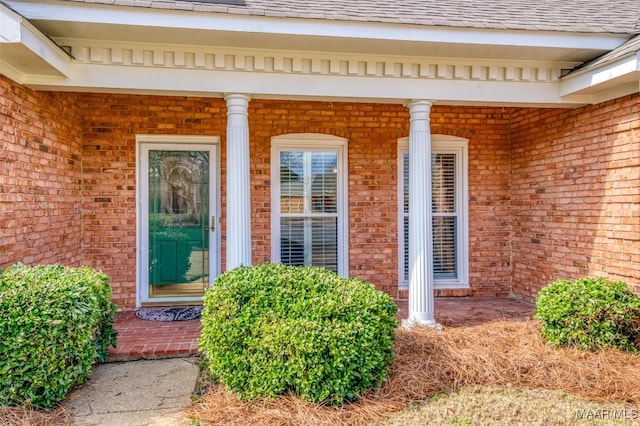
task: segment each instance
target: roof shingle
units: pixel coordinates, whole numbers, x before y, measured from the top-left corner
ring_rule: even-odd
[[[407,0],[396,2],[385,0],[243,0],[229,0],[226,5],[224,0],[208,1],[186,0],[63,0],[67,1],[153,8],[202,11],[206,12],[309,19],[321,19],[343,21],[373,22],[471,28],[556,31],[595,33],[612,33],[635,34],[640,33],[640,0],[532,0],[528,1],[518,0]]]

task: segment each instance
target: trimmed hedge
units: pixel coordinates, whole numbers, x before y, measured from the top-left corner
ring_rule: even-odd
[[[64,398],[73,386],[84,382],[91,372],[95,360],[104,360],[108,355],[108,347],[116,344],[117,333],[112,327],[117,308],[111,301],[111,290],[107,275],[88,268],[71,268],[58,265],[37,266],[15,265],[0,273],[0,405],[27,405],[46,408],[51,408]]]
[[[288,393],[312,402],[335,405],[355,399],[384,380],[393,355],[393,342],[395,337],[397,307],[391,297],[359,279],[345,279],[328,270],[312,267],[265,264],[252,267],[241,267],[221,275],[206,293],[201,321],[203,326],[200,347],[206,358],[212,375],[242,399],[269,398]]]
[[[625,282],[615,282],[600,278],[587,277],[574,280],[558,280],[541,290],[536,297],[536,309],[534,317],[542,321],[541,335],[551,343],[560,346],[570,345],[580,349],[593,351],[610,347],[638,353],[636,342],[640,333],[640,299],[627,286]]]

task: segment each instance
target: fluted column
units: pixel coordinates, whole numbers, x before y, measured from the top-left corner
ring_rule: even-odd
[[[408,318],[402,324],[408,328],[415,326],[426,326],[439,327],[435,320],[434,311],[434,294],[433,279],[432,208],[431,204],[432,182],[431,149],[430,111],[432,103],[425,100],[414,100],[408,104],[410,116],[409,155],[409,307]]]
[[[250,190],[250,165],[248,115],[248,105],[250,96],[242,94],[229,94],[224,97],[227,105],[227,142],[226,146],[227,208],[226,255],[226,269],[230,270],[242,265],[251,266],[251,223]]]

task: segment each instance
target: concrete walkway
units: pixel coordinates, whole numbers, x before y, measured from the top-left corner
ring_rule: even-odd
[[[121,363],[109,363],[97,365],[87,382],[73,391],[63,405],[73,413],[75,425],[136,426],[188,426],[193,424],[183,413],[191,404],[191,397],[194,390],[198,373],[197,357],[133,361]]]

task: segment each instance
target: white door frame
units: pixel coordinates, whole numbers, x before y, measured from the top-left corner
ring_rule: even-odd
[[[145,230],[148,225],[148,152],[153,149],[164,150],[179,150],[210,151],[209,176],[209,215],[216,217],[216,230],[209,233],[209,287],[218,275],[221,267],[220,251],[221,241],[219,221],[220,213],[220,137],[216,136],[151,135],[136,135],[136,248],[136,308],[140,307],[143,303],[199,302],[203,297],[165,297],[149,298],[149,251],[148,234]]]

